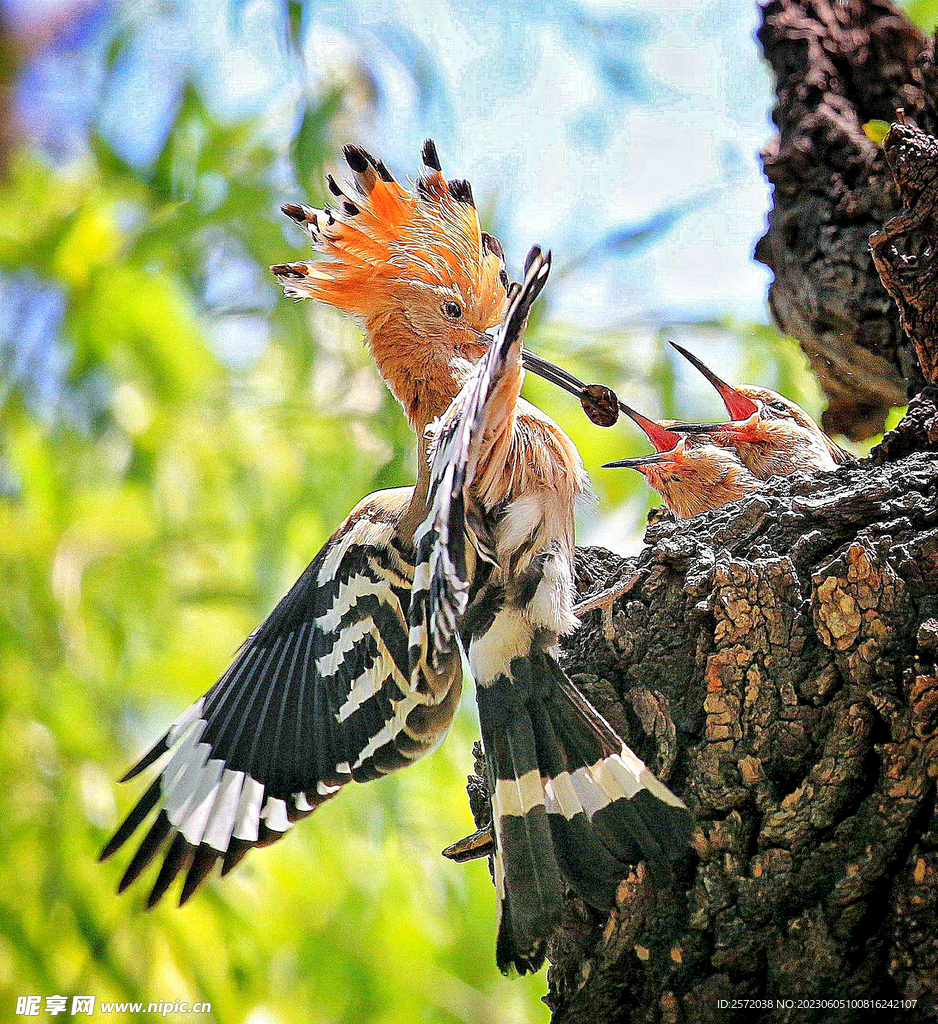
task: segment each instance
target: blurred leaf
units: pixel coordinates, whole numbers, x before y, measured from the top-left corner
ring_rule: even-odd
[[[326,154],[332,150],[328,138],[328,129],[333,119],[342,107],[344,92],[340,86],[334,86],[320,100],[311,100],[307,103],[301,123],[293,142],[292,155],[296,173],[302,189],[308,193],[316,191],[315,181],[321,176]]]
[[[863,130],[867,137],[878,146],[881,146],[891,127],[888,122],[874,119],[867,122],[862,125]]]
[[[301,0],[287,0],[286,7],[288,31],[291,42],[296,50],[299,51],[302,39],[303,7]]]
[[[938,23],[938,0],[907,0],[902,5],[910,19],[925,32],[932,33]]]

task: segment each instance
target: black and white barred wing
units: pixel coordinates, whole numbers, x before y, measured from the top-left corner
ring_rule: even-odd
[[[272,842],[351,780],[366,782],[406,765],[431,749],[447,731],[461,686],[457,676],[445,701],[436,700],[431,714],[426,713],[427,696],[411,692],[408,656],[407,618],[413,573],[412,550],[399,544],[395,531],[413,492],[409,488],[377,493],[365,499],[324,547],[283,600],[241,648],[230,667],[206,695],[194,703],[125,777],[129,779],[164,757],[167,763],[102,852],[102,859],[117,850],[155,810],[157,814],[122,878],[120,891],[127,887],[162,849],[167,851],[147,904],[155,904],[181,870],[189,868],[180,899],[185,902],[220,857],[225,874],[253,846]]]
[[[412,672],[427,665],[431,672],[441,671],[456,656],[458,623],[468,604],[471,569],[467,561],[467,539],[472,546],[472,556],[495,561],[483,532],[473,526],[478,520],[467,495],[490,434],[492,416],[514,411],[495,400],[500,383],[508,371],[518,372],[523,331],[529,311],[549,276],[551,257],[535,249],[529,257],[524,284],[515,291],[506,317],[485,355],[480,359],[473,374],[434,427],[428,500],[429,515],[415,533],[416,562],[410,616],[410,640]]]

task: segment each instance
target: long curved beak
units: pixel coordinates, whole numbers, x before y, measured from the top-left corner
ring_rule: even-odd
[[[529,350],[522,350],[522,363],[525,368],[569,392],[582,401],[590,402],[588,386],[567,371],[544,359]],[[679,435],[646,417],[623,402],[616,395],[616,400],[619,410],[630,418],[641,428],[658,452],[668,451],[674,448],[680,439]]]
[[[744,420],[757,411],[758,407],[754,401],[743,394],[737,389],[720,378],[703,363],[699,358],[677,343],[670,340],[669,344],[699,370],[719,393],[732,420]],[[700,425],[674,424],[675,428],[690,432],[691,428]]]
[[[681,422],[671,423],[673,429],[685,434],[710,434],[721,432],[733,431],[739,425],[738,421],[725,421],[727,422],[709,423],[699,423]]]
[[[587,385],[568,372],[528,350],[522,350],[522,364],[525,369],[560,387],[577,397],[590,420],[596,424],[605,427],[613,425],[618,417],[618,408],[622,404],[612,389],[602,385]]]
[[[525,369],[562,388],[578,398],[582,398],[586,389],[586,384],[567,371],[532,352],[528,349],[522,349],[522,364]]]
[[[758,406],[757,411],[742,419],[712,423],[694,423],[680,422],[671,424],[671,428],[683,434],[710,434],[735,435],[739,437],[748,436],[754,429],[758,421]]]

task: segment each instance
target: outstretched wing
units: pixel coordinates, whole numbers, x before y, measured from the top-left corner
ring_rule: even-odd
[[[396,529],[413,493],[411,487],[369,495],[350,515],[263,624],[248,639],[219,681],[184,713],[152,749],[124,777],[130,779],[164,756],[169,760],[104,849],[102,859],[116,851],[156,809],[156,817],[127,868],[119,887],[122,892],[163,848],[169,846],[147,903],[153,906],[181,870],[189,868],[180,899],[184,903],[220,857],[226,874],[252,846],[271,843],[351,780],[365,782],[404,766],[430,750],[448,729],[462,682],[456,674],[444,699],[415,693],[410,686],[407,621],[413,571],[412,548],[400,543]]]
[[[514,292],[507,315],[485,355],[478,362],[475,371],[436,425],[432,454],[427,517],[415,534],[416,560],[410,612],[411,666],[425,664],[439,672],[455,655],[458,623],[467,606],[471,576],[467,560],[467,537],[472,540],[473,555],[494,561],[494,553],[487,549],[485,538],[475,527],[478,520],[467,495],[481,461],[496,438],[509,436],[513,427],[514,408],[522,380],[520,359],[522,333],[530,308],[544,286],[550,269],[550,255],[534,248],[528,259],[524,284]]]

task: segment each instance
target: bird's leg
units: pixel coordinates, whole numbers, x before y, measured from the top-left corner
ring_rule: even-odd
[[[611,640],[614,635],[612,619],[612,610],[614,602],[619,598],[630,592],[633,587],[638,580],[640,574],[636,572],[628,576],[625,580],[586,599],[574,606],[573,611],[578,617],[601,608],[602,614],[603,633],[606,639]]]

